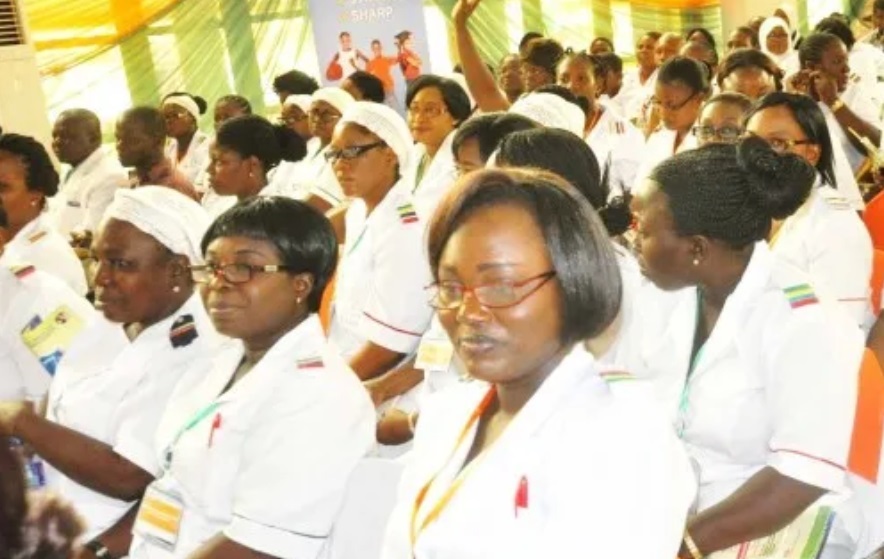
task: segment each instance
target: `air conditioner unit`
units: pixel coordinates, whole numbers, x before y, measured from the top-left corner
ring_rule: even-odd
[[[0,75],[3,79],[0,83],[0,124],[5,132],[13,132],[33,136],[48,146],[51,136],[51,129],[47,113],[45,98],[37,65],[33,43],[28,32],[21,0],[0,0]]]

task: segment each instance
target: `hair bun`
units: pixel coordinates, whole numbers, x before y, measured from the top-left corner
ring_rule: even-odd
[[[748,173],[748,184],[754,199],[762,209],[768,213],[772,219],[783,219],[794,213],[806,200],[816,179],[817,171],[801,157],[792,153],[779,154],[763,139],[756,136],[750,136],[739,143],[737,147],[737,156],[740,167]]]

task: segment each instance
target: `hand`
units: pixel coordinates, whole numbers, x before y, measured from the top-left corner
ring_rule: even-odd
[[[15,402],[0,402],[0,436],[7,436],[5,437],[15,436],[16,427],[23,416],[35,413],[33,404],[25,401],[17,401]]]
[[[468,20],[473,14],[482,0],[458,0],[453,9],[452,14],[452,19],[456,26],[465,26]]]
[[[391,445],[403,444],[413,438],[413,434],[409,427],[409,413],[398,409],[390,409],[380,418],[377,424],[376,433],[377,441],[382,444]]]
[[[811,72],[807,70],[802,70],[788,77],[784,82],[784,88],[786,92],[790,93],[806,95],[811,95]]]
[[[838,98],[838,90],[837,81],[830,76],[819,71],[811,72],[812,95],[818,100],[830,107]]]

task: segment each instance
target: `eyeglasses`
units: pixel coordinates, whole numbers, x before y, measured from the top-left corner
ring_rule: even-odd
[[[556,271],[549,271],[518,282],[498,282],[481,285],[470,288],[458,282],[439,282],[425,288],[429,295],[429,305],[438,310],[452,310],[460,308],[464,302],[466,294],[472,293],[481,306],[490,309],[497,309],[511,307],[521,303],[556,275]]]
[[[246,283],[252,280],[255,274],[260,273],[276,273],[285,272],[289,270],[288,266],[274,264],[268,265],[254,265],[242,263],[215,264],[210,263],[202,265],[194,265],[190,267],[193,280],[197,283],[208,283],[214,278],[219,277],[232,284],[241,284]]]
[[[304,114],[301,114],[297,116],[281,117],[279,122],[283,124],[292,125],[307,120],[308,116]]]
[[[447,112],[447,108],[443,106],[435,105],[422,106],[418,105],[413,105],[408,107],[409,116],[417,117],[418,116],[425,116],[431,118],[436,118]]]
[[[661,108],[666,110],[672,112],[678,111],[684,107],[697,96],[697,93],[694,93],[680,103],[674,104],[665,104],[655,97],[650,98],[650,104],[654,107]]]
[[[814,145],[818,142],[808,139],[804,139],[796,140],[784,138],[765,138],[750,132],[744,136],[752,136],[760,138],[767,142],[774,151],[778,153],[785,153],[791,151],[796,145]]]
[[[340,119],[342,114],[328,111],[324,112],[311,110],[308,114],[308,119],[316,121],[322,123],[332,122]]]
[[[356,159],[371,150],[379,147],[386,146],[386,142],[379,141],[374,143],[363,145],[352,146],[338,150],[329,150],[324,155],[326,161],[332,164],[336,163],[338,160],[351,161]]]
[[[724,126],[720,128],[716,128],[712,126],[695,126],[692,130],[693,134],[701,141],[705,142],[716,141],[730,144],[737,143],[744,134],[744,130],[736,126]]]

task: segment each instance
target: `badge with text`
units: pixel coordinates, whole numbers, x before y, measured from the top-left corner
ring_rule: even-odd
[[[83,330],[84,324],[82,319],[66,306],[61,306],[52,312],[44,319],[39,316],[34,316],[21,332],[21,338],[26,347],[38,358],[43,366],[50,375],[54,375],[60,360],[75,338]]]
[[[174,550],[177,543],[184,507],[182,499],[178,496],[151,486],[146,491],[140,506],[133,530],[135,534],[170,551]]]
[[[453,345],[447,336],[443,334],[437,334],[430,332],[422,337],[417,353],[415,364],[415,368],[427,371],[443,372],[448,370],[454,354],[454,350]]]

